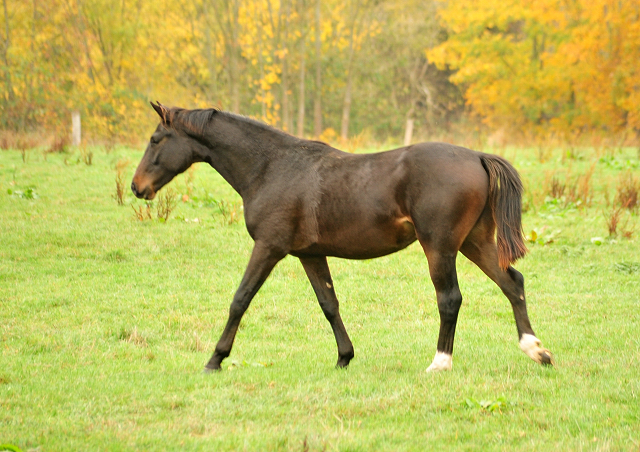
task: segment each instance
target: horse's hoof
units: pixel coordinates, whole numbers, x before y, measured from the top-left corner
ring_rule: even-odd
[[[541,340],[530,334],[523,334],[520,340],[519,344],[522,351],[533,360],[540,364],[554,366],[554,361],[553,356],[549,350],[542,347]]]
[[[220,372],[221,370],[221,368],[220,367],[216,368],[212,368],[208,367],[205,366],[203,370],[203,374],[212,374],[216,372]]]
[[[427,372],[452,371],[452,355],[442,352],[437,352],[432,363],[426,370]]]
[[[354,355],[353,349],[349,352],[343,353],[344,354],[339,354],[339,356],[338,360],[336,364],[336,368],[347,368],[350,362],[353,359]]]
[[[338,361],[336,364],[336,369],[347,369],[349,364],[349,361],[338,360]]]
[[[539,357],[540,359],[540,363],[544,366],[548,366],[553,367],[555,364],[552,354],[548,350],[544,349],[541,353]]]

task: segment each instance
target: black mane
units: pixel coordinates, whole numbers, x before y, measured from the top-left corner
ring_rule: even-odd
[[[212,120],[214,116],[219,114],[247,124],[267,132],[296,139],[296,137],[288,133],[273,127],[261,121],[242,115],[219,110],[215,108],[190,110],[177,107],[173,107],[168,112],[168,126],[200,135],[204,134],[210,121]]]
[[[169,110],[168,121],[169,126],[174,128],[178,127],[186,131],[202,135],[206,129],[213,116],[220,112],[220,111],[214,108],[204,109],[198,109],[190,110],[174,107]]]

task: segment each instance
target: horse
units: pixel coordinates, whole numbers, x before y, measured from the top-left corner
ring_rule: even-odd
[[[462,299],[456,272],[456,257],[460,251],[498,285],[512,306],[521,350],[538,364],[553,365],[553,356],[535,335],[527,314],[523,275],[510,265],[527,253],[521,227],[521,200],[523,187],[517,171],[502,157],[443,143],[422,143],[373,154],[350,154],[334,148],[325,143],[298,138],[253,119],[212,108],[190,110],[151,102],[161,121],[153,133],[133,178],[131,188],[136,197],[151,200],[161,188],[196,162],[207,162],[242,196],[246,228],[254,243],[248,265],[231,303],[226,324],[212,356],[205,367],[205,372],[220,370],[222,361],[229,356],[241,320],[251,301],[278,262],[289,254],[299,259],[334,334],[338,351],[337,368],[346,368],[354,356],[354,349],[341,317],[327,256],[350,259],[371,259],[399,251],[418,240],[427,258],[430,276],[435,288],[440,324],[435,357],[426,371],[451,370],[455,330]]]

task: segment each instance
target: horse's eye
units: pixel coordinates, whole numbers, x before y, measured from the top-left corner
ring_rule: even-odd
[[[158,144],[159,142],[159,140],[157,138],[153,137],[150,138],[150,143],[153,144]]]

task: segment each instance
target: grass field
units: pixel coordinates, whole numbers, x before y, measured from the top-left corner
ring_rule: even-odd
[[[344,320],[357,354],[347,370],[336,370],[337,346],[298,261],[290,256],[280,263],[256,297],[242,322],[233,350],[220,374],[201,374],[223,327],[231,299],[253,246],[242,221],[230,221],[240,199],[212,168],[202,165],[171,182],[177,196],[190,195],[186,202],[180,200],[166,223],[155,218],[139,221],[130,205],[145,206],[126,191],[123,207],[116,202],[115,169],[120,161],[127,187],[142,151],[116,147],[110,154],[95,148],[90,166],[77,154],[0,151],[0,443],[40,452],[93,450],[120,451],[214,450],[369,451],[479,450],[640,451],[640,252],[637,214],[622,212],[617,235],[609,239],[606,218],[613,209],[616,185],[621,174],[639,175],[636,149],[570,154],[557,150],[544,157],[534,150],[506,150],[502,153],[516,164],[527,185],[524,222],[531,253],[516,266],[525,275],[530,317],[537,335],[554,354],[557,366],[551,370],[535,364],[519,350],[512,311],[506,298],[479,270],[460,255],[458,265],[463,304],[458,324],[452,373],[425,373],[434,355],[439,323],[434,292],[423,253],[416,244],[397,254],[370,261],[329,260]]]

